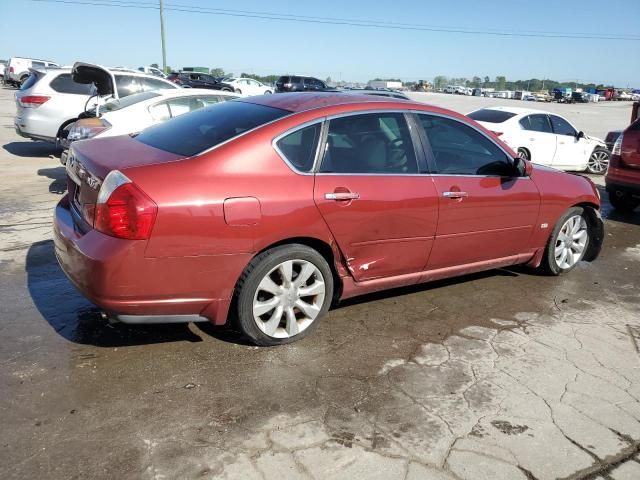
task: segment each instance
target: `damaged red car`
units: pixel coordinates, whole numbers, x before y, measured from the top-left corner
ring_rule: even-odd
[[[589,179],[530,164],[474,121],[451,111],[409,101],[329,92],[254,97],[221,103],[174,119],[135,135],[75,142],[67,161],[68,193],[56,207],[54,227],[55,250],[60,265],[73,284],[94,303],[118,320],[128,323],[206,321],[219,325],[232,318],[245,336],[258,345],[276,345],[298,340],[313,331],[334,301],[376,291],[517,264],[539,267],[554,275],[572,270],[579,261],[592,261],[598,256],[604,236],[598,191]]]

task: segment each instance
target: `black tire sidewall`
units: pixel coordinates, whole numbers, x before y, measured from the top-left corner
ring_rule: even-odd
[[[635,200],[627,194],[624,194],[619,198],[614,191],[609,194],[609,201],[615,209],[625,213],[634,212],[632,211],[640,205],[640,201]]]
[[[240,280],[236,295],[236,320],[237,326],[244,335],[254,343],[260,346],[273,346],[286,344],[300,340],[315,330],[327,312],[332,302],[334,282],[332,270],[324,257],[315,250],[305,245],[297,244],[291,244],[273,248],[263,253],[254,258],[247,267]],[[280,339],[270,337],[261,331],[256,324],[253,315],[253,299],[257,287],[266,274],[277,265],[285,261],[296,259],[305,260],[314,264],[320,271],[324,277],[325,289],[325,298],[320,312],[312,324],[302,332],[292,337]]]
[[[551,234],[547,245],[543,262],[543,267],[545,271],[552,275],[556,276],[570,271],[574,269],[578,262],[569,268],[563,269],[558,266],[555,260],[555,247],[560,230],[566,221],[571,217],[575,215],[579,215],[584,218],[587,224],[587,228],[588,236],[581,260],[589,247],[591,230],[590,232],[590,223],[584,214],[584,208],[580,207],[572,207],[565,212],[557,221]]]

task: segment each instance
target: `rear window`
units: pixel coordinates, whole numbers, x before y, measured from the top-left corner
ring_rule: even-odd
[[[50,87],[55,91],[60,93],[84,95],[91,95],[94,88],[92,84],[83,84],[74,82],[70,73],[62,74],[55,77],[50,83]]]
[[[284,110],[245,102],[233,101],[220,103],[173,119],[162,124],[147,129],[135,138],[141,142],[150,146],[182,156],[192,156],[202,152],[250,130],[290,114],[291,112]]]
[[[42,76],[39,74],[35,73],[31,73],[30,75],[25,82],[21,85],[20,90],[26,90],[31,88],[39,81]]]
[[[149,99],[161,96],[157,93],[152,91],[148,91],[131,95],[118,99],[112,99],[100,106],[100,112],[109,112],[116,111]]]
[[[501,123],[515,116],[515,113],[508,112],[500,110],[486,109],[482,109],[475,112],[473,112],[467,115],[470,118],[476,121],[486,122],[491,123]]]

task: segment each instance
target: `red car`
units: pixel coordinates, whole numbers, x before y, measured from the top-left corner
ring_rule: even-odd
[[[638,118],[619,136],[612,150],[612,154],[605,181],[610,202],[614,208],[624,212],[631,212],[640,205],[640,118]]]
[[[55,248],[60,265],[74,285],[95,304],[124,322],[163,322],[208,320],[219,326],[232,317],[245,335],[258,345],[277,345],[300,339],[314,329],[333,301],[380,290],[517,264],[542,267],[554,275],[569,271],[580,261],[596,259],[604,237],[598,192],[589,179],[533,165],[521,159],[500,140],[468,118],[450,111],[409,101],[327,92],[263,96],[225,102],[174,119],[136,135],[74,142],[67,165],[69,191],[56,208],[54,228]]]

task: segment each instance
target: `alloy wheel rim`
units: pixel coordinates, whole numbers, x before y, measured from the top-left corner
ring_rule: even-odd
[[[591,154],[588,164],[589,168],[592,172],[600,173],[604,172],[607,168],[609,163],[609,154],[604,151],[596,151]]]
[[[253,300],[253,316],[257,326],[262,332],[270,337],[283,339],[295,336],[307,329],[317,318],[324,302],[326,288],[323,275],[313,263],[300,259],[296,259],[283,262],[271,269],[263,278],[258,285]]]
[[[588,239],[588,228],[585,219],[580,215],[574,215],[565,222],[560,230],[556,241],[554,253],[556,263],[559,268],[566,269],[573,267],[582,258]]]

